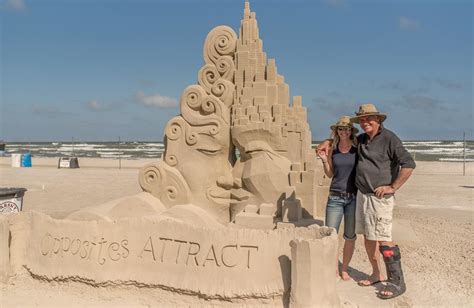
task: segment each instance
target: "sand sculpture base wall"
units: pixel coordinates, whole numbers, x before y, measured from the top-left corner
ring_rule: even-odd
[[[14,273],[25,268],[36,278],[54,281],[77,281],[99,286],[118,285],[131,285],[162,288],[183,294],[196,295],[200,297],[222,299],[267,298],[288,293],[291,283],[291,250],[290,243],[294,238],[333,241],[337,246],[337,238],[332,229],[316,226],[304,228],[290,228],[271,230],[260,230],[231,228],[205,229],[174,221],[157,218],[141,218],[125,219],[112,222],[102,221],[83,221],[57,220],[43,214],[32,212],[25,212],[9,217],[12,240],[10,247],[11,265]],[[314,262],[321,263],[318,280],[322,285],[334,279],[333,255],[329,261],[326,257],[314,258]],[[334,293],[324,296],[338,296]]]
[[[6,281],[8,277],[9,271],[9,226],[7,217],[3,215],[0,215],[0,282]]]
[[[337,293],[336,288],[336,279],[328,279],[322,284],[320,274],[326,272],[331,262],[333,262],[338,251],[337,242],[332,241],[330,238],[326,237],[318,240],[313,239],[309,240],[297,239],[290,242],[292,258],[292,284],[290,302],[291,308],[310,307],[340,307],[340,302],[338,296],[328,296],[328,295]]]

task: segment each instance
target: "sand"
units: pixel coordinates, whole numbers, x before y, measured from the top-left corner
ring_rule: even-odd
[[[375,297],[376,287],[358,287],[356,281],[365,278],[370,269],[361,238],[357,240],[356,249],[351,265],[350,274],[354,280],[348,282],[338,281],[339,295],[345,307],[430,307],[434,306],[455,307],[474,307],[473,286],[474,251],[473,236],[474,192],[474,163],[466,164],[466,176],[462,176],[463,168],[462,163],[436,162],[418,162],[418,166],[410,180],[397,194],[397,205],[395,210],[394,237],[402,250],[403,264],[408,289],[405,295],[393,300],[383,301]],[[118,160],[80,158],[81,169],[57,169],[57,158],[33,158],[33,168],[10,168],[10,158],[2,157],[0,161],[0,187],[24,187],[29,189],[24,198],[23,211],[36,210],[60,219],[78,209],[140,192],[138,181],[138,169],[150,160],[122,160],[120,170]],[[48,283],[23,275],[9,279],[8,283],[0,284],[0,307],[22,307],[29,306],[52,307],[66,306],[127,307],[151,307],[162,306],[160,299],[171,299],[172,295],[163,290],[131,287],[111,288],[100,288],[72,282],[64,283]],[[202,300],[200,304],[213,304]],[[106,189],[102,183],[107,183]]]

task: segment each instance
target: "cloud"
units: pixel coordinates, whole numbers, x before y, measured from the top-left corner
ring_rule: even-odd
[[[375,86],[376,90],[384,90],[400,92],[413,95],[414,94],[418,94],[425,93],[429,92],[430,88],[430,82],[427,78],[422,78],[417,86],[414,86],[414,82],[410,82],[408,85],[406,82],[399,80],[388,81]]]
[[[145,95],[142,91],[138,91],[136,95],[135,96],[136,101],[140,104],[149,107],[166,108],[170,108],[178,106],[178,101],[174,98],[160,95],[160,94],[149,95]]]
[[[2,6],[0,7],[12,11],[23,11],[27,9],[25,2],[22,0],[6,0]]]
[[[404,95],[399,103],[399,105],[414,111],[419,110],[424,111],[429,113],[433,113],[435,111],[445,111],[449,110],[447,107],[443,106],[443,102],[440,100],[432,97],[419,95]]]
[[[336,117],[343,115],[352,115],[356,109],[357,104],[352,102],[337,102],[327,98],[323,97],[318,97],[311,100],[315,105],[314,110],[318,111],[325,111],[332,115]]]
[[[145,79],[142,79],[138,80],[138,83],[142,86],[147,87],[151,87],[156,85],[156,82],[151,80]]]
[[[76,114],[70,112],[64,111],[54,106],[33,106],[31,110],[33,114],[50,118],[56,118],[66,116],[71,116]]]
[[[396,81],[392,81],[386,82],[377,86],[376,88],[380,90],[388,90],[401,91],[405,91],[407,88],[401,81],[397,80]]]
[[[97,101],[96,100],[92,100],[92,101],[87,102],[87,107],[90,109],[94,110],[98,110],[102,109],[103,106]]]
[[[464,84],[460,82],[454,81],[438,78],[437,78],[433,81],[442,87],[451,90],[464,90],[465,86]]]
[[[452,80],[446,79],[439,77],[424,77],[420,80],[425,84],[426,87],[434,86],[438,86],[449,90],[456,91],[463,91],[472,89],[468,86],[469,82],[469,81]]]
[[[399,27],[401,30],[410,31],[417,31],[419,28],[419,23],[417,20],[411,19],[407,17],[401,16],[399,19]]]
[[[332,7],[339,8],[344,7],[346,4],[346,0],[323,0],[324,3]]]
[[[96,100],[92,100],[86,103],[86,107],[90,110],[95,111],[103,111],[112,109],[112,106],[110,105],[106,105]]]
[[[327,96],[334,98],[342,98],[346,95],[344,95],[338,91],[334,90],[327,92]]]

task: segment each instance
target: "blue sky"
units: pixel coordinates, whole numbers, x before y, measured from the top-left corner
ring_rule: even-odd
[[[203,64],[202,49],[205,37],[213,27],[224,24],[238,30],[243,11],[243,0],[29,0],[0,0],[0,73],[0,138],[9,141],[30,141],[75,140],[92,141],[121,140],[162,140],[164,127],[169,119],[179,113],[177,102],[186,85],[197,83],[197,72]],[[473,2],[469,0],[353,0],[252,0],[249,5],[256,14],[267,57],[275,58],[279,72],[290,86],[291,95],[303,95],[303,104],[309,109],[308,120],[315,140],[326,138],[329,132],[328,128],[342,114],[352,115],[360,103],[370,102],[389,115],[385,125],[405,139],[461,139],[464,130],[471,140],[473,136]]]

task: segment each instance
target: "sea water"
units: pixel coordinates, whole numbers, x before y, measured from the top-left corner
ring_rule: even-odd
[[[34,157],[57,157],[68,156],[122,159],[160,158],[164,151],[164,146],[163,142],[157,141],[134,141],[112,142],[61,142],[6,142],[5,155],[30,152]],[[464,141],[422,140],[420,141],[403,141],[404,145],[414,158],[419,161],[463,161],[464,153],[465,152],[466,161],[474,161],[474,141],[470,140],[466,142],[464,149]],[[313,141],[313,147],[320,143],[317,141]]]

